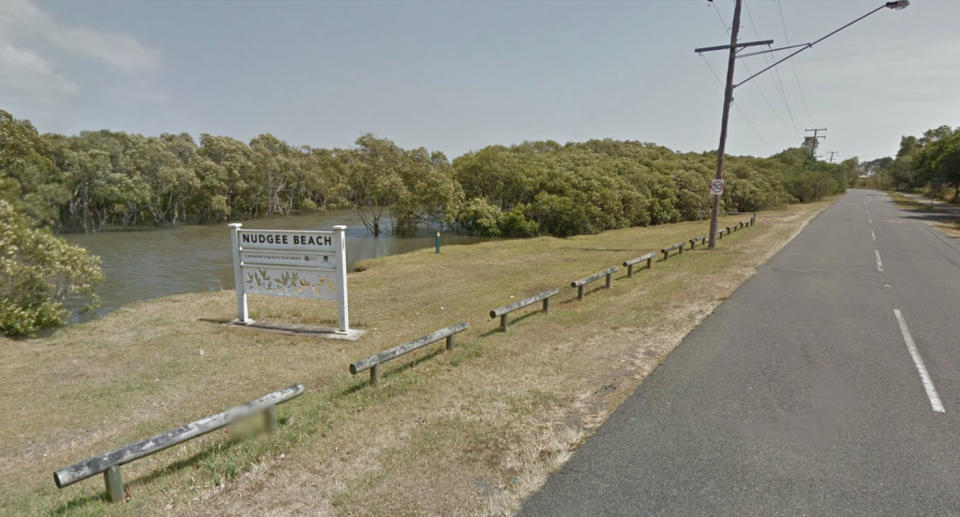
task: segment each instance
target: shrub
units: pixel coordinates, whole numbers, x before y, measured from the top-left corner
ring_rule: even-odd
[[[99,265],[99,259],[80,247],[69,243],[45,229],[37,229],[30,226],[25,217],[15,211],[10,203],[0,200],[0,333],[11,336],[31,335],[45,328],[62,325],[71,312],[63,306],[68,300],[84,311],[96,307],[97,301],[94,286],[104,278]]]

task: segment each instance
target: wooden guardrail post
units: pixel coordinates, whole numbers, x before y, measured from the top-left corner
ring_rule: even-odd
[[[107,497],[109,502],[121,502],[124,498],[124,491],[121,471],[117,465],[113,465],[104,471],[104,478]]]
[[[461,322],[454,325],[440,329],[422,337],[406,342],[350,364],[349,369],[350,373],[354,375],[365,370],[370,369],[370,380],[372,384],[378,384],[381,376],[380,366],[384,363],[440,340],[446,338],[446,349],[451,349],[456,345],[453,335],[469,328],[468,322]]]
[[[674,250],[678,250],[678,254],[681,254],[684,248],[685,242],[681,242],[661,249],[660,252],[664,254],[664,261],[668,260],[669,256],[669,252]]]
[[[615,266],[612,266],[604,270],[584,278],[571,282],[571,287],[576,287],[578,290],[578,300],[582,300],[584,293],[584,286],[589,283],[597,280],[602,277],[606,277],[606,281],[605,285],[608,290],[611,286],[611,275],[619,269]]]
[[[264,426],[267,432],[272,433],[276,431],[278,427],[277,413],[277,409],[276,405],[271,405],[264,409],[263,415],[264,417]]]
[[[240,419],[263,412],[268,430],[276,430],[276,405],[299,396],[303,391],[303,385],[297,384],[266,395],[257,399],[185,425],[95,457],[90,458],[54,472],[54,480],[58,488],[63,488],[103,472],[108,501],[121,502],[125,497],[120,466],[221,428]]]
[[[502,330],[506,333],[508,326],[508,318],[509,313],[536,303],[542,302],[542,312],[547,313],[549,310],[549,298],[559,293],[559,289],[553,288],[528,298],[523,299],[513,303],[491,310],[489,314],[491,318],[500,317],[500,325]]]
[[[627,277],[632,277],[633,266],[641,262],[646,261],[648,269],[652,269],[653,259],[656,255],[656,252],[651,252],[642,256],[624,261],[622,265],[628,268],[627,273]]]

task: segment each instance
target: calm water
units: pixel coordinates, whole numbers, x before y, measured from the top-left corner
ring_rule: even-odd
[[[229,230],[226,224],[211,225],[189,225],[167,228],[65,235],[66,239],[84,247],[102,259],[102,266],[107,278],[97,289],[102,304],[95,314],[83,315],[83,320],[107,313],[131,302],[180,293],[233,289],[233,271]],[[342,224],[347,226],[347,262],[349,271],[360,260],[433,247],[436,230],[423,229],[416,236],[402,238],[386,235],[375,239],[369,234],[356,214],[348,211],[333,211],[305,216],[291,216],[243,221],[247,228],[280,229],[329,230],[333,225]],[[464,244],[490,240],[486,238],[443,233],[440,245]]]

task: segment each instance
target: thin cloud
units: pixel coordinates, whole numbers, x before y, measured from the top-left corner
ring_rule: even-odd
[[[56,73],[45,59],[34,51],[16,46],[8,42],[0,42],[0,90],[14,96],[43,98],[51,96],[75,95],[79,90],[77,84]]]
[[[120,69],[130,71],[157,68],[160,63],[160,52],[145,46],[129,35],[107,31],[97,30],[82,26],[73,26],[59,23],[29,0],[2,0],[0,4],[0,41],[10,42],[20,38],[40,39],[64,52],[80,55],[98,60]]]

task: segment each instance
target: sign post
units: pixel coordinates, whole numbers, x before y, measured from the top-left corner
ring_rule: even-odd
[[[249,316],[247,304],[247,294],[258,294],[313,299],[336,300],[338,304],[338,319],[337,334],[351,334],[349,324],[345,238],[346,226],[334,226],[332,231],[268,230],[244,229],[240,223],[230,224],[238,314],[237,324],[248,325],[255,323]]]

